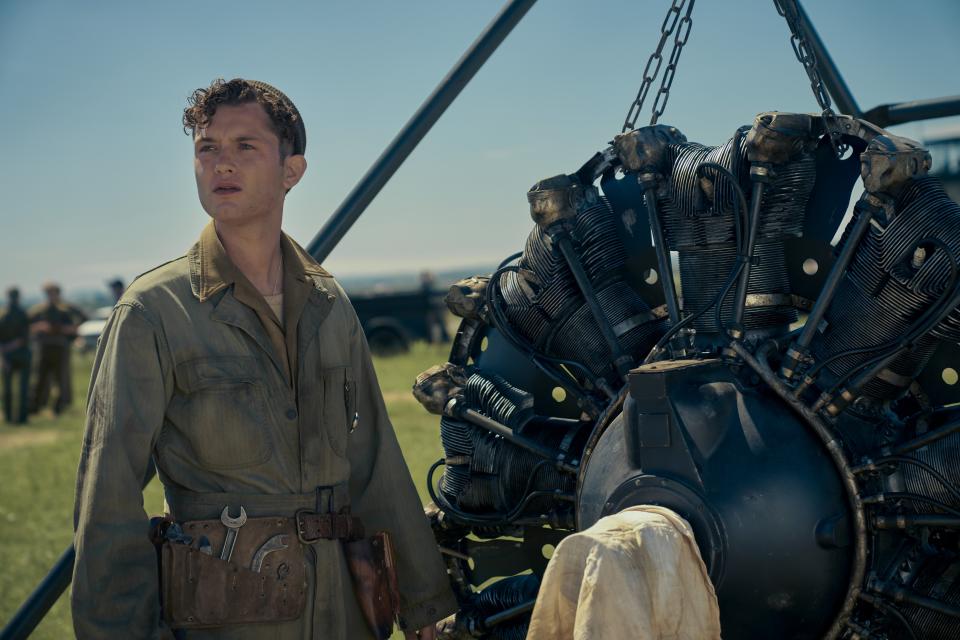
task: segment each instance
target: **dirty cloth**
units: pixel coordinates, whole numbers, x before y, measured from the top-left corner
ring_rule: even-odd
[[[369,532],[390,531],[396,548],[403,626],[415,629],[452,613],[456,606],[437,546],[389,420],[360,323],[339,283],[286,235],[281,236],[284,266],[283,325],[256,289],[230,261],[211,223],[187,254],[140,277],[126,291],[108,320],[96,355],[88,397],[87,421],[78,474],[75,518],[77,555],[73,578],[72,607],[76,636],[81,639],[172,639],[172,631],[161,622],[156,553],[148,537],[148,515],[144,509],[141,486],[152,457],[173,517],[179,521],[218,518],[225,505],[235,515],[243,505],[249,517],[288,516],[303,508],[333,513],[349,507]],[[341,543],[324,539],[306,548],[309,602],[300,620],[189,631],[186,639],[354,640],[372,637],[356,602]]]
[[[715,592],[688,523],[670,509],[652,506],[639,506],[602,518],[590,528],[567,537],[558,545],[546,570],[533,613],[527,640],[718,640],[720,636],[719,612]]]

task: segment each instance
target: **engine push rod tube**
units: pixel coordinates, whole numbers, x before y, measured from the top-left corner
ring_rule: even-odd
[[[651,173],[645,173],[638,176],[638,181],[643,190],[643,198],[648,214],[648,218],[653,237],[657,259],[657,263],[669,319],[671,326],[675,326],[681,321],[681,316],[670,256],[656,202],[656,175]]]
[[[609,321],[605,315],[597,298],[591,282],[577,255],[568,232],[561,228],[552,232],[554,239],[557,243],[570,270],[609,348],[619,375],[625,380],[631,367],[632,359],[623,353],[618,340]]]
[[[326,222],[307,247],[308,253],[319,262],[323,262],[409,155],[507,36],[534,4],[536,0],[510,0],[445,76]]]
[[[953,618],[960,619],[960,608],[942,601],[922,595],[904,587],[883,580],[871,580],[869,587],[872,591],[892,599],[895,603],[906,603],[934,611]]]
[[[867,524],[857,482],[840,442],[818,415],[792,394],[790,390],[771,368],[767,360],[769,351],[777,346],[773,343],[767,343],[759,348],[755,357],[740,341],[733,340],[728,347],[748,366],[785,402],[800,415],[822,442],[841,477],[850,509],[853,515],[854,555],[847,592],[841,608],[822,640],[834,640],[839,637],[857,602],[866,573],[867,561]]]
[[[533,610],[536,600],[534,599],[509,608],[488,617],[483,620],[483,627],[487,629],[520,616]]]
[[[461,407],[455,397],[447,405],[445,413],[452,417],[462,419],[472,424],[502,437],[513,444],[530,452],[550,462],[561,471],[573,474],[577,474],[579,470],[577,466],[569,464],[564,453],[548,448],[533,440],[515,433],[513,429],[482,414],[473,409]]]
[[[894,448],[881,450],[881,454],[885,456],[890,455],[902,455],[923,447],[960,431],[960,420],[938,427],[900,444]]]
[[[750,174],[753,184],[751,198],[750,218],[746,241],[746,246],[743,259],[745,259],[736,290],[733,314],[733,327],[737,330],[742,330],[751,269],[754,258],[754,253],[760,220],[760,212],[766,183],[772,178],[772,172],[769,166],[764,163],[753,163],[750,170]]]
[[[872,519],[873,528],[880,530],[903,530],[918,527],[928,527],[950,529],[960,529],[960,517],[956,516],[939,514],[896,514],[894,515],[875,515]]]
[[[874,212],[871,206],[863,205],[861,200],[856,207],[859,215],[845,244],[830,271],[796,341],[788,350],[781,372],[782,377],[790,379],[795,375],[797,367],[806,354],[827,309],[831,303],[839,285],[863,237],[869,228]],[[797,387],[795,395],[804,389]]]

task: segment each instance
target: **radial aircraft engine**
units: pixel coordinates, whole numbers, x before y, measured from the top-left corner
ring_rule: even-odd
[[[527,194],[534,226],[520,252],[506,259],[494,273],[459,281],[446,297],[449,308],[462,319],[448,362],[420,374],[414,392],[428,410],[437,414],[444,455],[430,470],[431,520],[461,606],[451,633],[478,638],[523,639],[546,560],[561,539],[631,505],[652,504],[671,508],[689,522],[717,594],[724,640],[763,638],[956,638],[960,627],[960,408],[957,390],[960,345],[960,208],[928,174],[930,155],[917,144],[856,118],[771,112],[761,114],[718,147],[689,142],[677,128],[657,124],[623,133],[579,170],[540,181]],[[851,191],[859,175],[864,191],[848,213]]]

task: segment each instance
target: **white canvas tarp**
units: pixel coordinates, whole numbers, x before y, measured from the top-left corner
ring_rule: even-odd
[[[716,640],[720,638],[719,614],[715,592],[688,523],[670,509],[640,505],[603,518],[587,530],[570,535],[559,544],[546,570],[526,640]]]

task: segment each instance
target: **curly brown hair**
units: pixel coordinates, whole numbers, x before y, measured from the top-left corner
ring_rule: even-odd
[[[280,142],[281,160],[289,155],[299,155],[305,152],[306,134],[302,119],[298,111],[288,97],[274,87],[265,83],[237,78],[228,81],[218,78],[213,81],[209,87],[197,89],[188,99],[188,105],[183,112],[183,121],[184,133],[192,136],[197,129],[208,126],[217,109],[223,105],[238,105],[255,102],[262,106],[269,118],[273,129]]]

